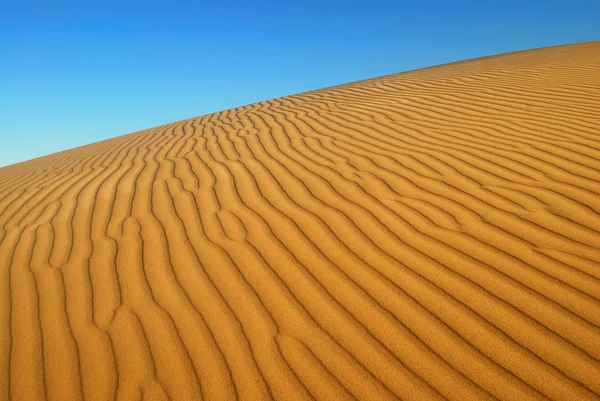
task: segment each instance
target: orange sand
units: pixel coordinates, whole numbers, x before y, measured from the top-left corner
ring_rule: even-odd
[[[447,398],[454,400],[599,400],[600,386],[600,42],[520,52],[423,69],[276,99],[154,128],[0,169],[0,400],[346,400],[426,400]]]

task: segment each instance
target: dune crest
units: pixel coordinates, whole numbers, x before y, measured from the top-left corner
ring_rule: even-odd
[[[600,400],[600,41],[501,55],[402,73],[271,100],[169,124],[0,169],[0,400],[353,400],[487,400]]]

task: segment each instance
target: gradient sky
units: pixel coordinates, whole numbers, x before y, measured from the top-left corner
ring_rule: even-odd
[[[170,122],[258,101],[357,80],[468,58],[530,48],[600,39],[600,1],[555,0],[453,1],[352,0],[256,1],[229,0],[167,1],[22,1],[2,2],[0,9],[0,166]]]

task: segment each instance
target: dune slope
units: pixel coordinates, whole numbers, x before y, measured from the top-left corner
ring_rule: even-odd
[[[600,41],[520,52],[423,69],[271,100],[170,124],[0,169],[0,400],[346,400],[443,400],[599,400],[600,388]]]

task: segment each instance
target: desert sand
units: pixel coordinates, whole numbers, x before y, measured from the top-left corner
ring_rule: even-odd
[[[600,41],[493,56],[397,74],[266,101],[145,130],[0,169],[0,400],[393,400],[542,400],[600,400]]]

